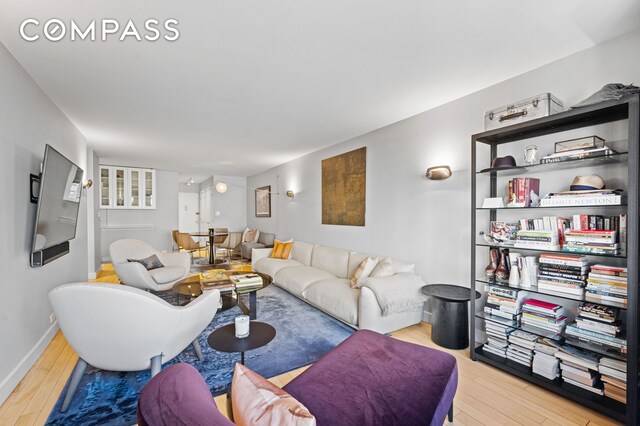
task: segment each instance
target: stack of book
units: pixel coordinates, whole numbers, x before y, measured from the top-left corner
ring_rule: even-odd
[[[230,278],[234,283],[237,291],[246,291],[261,288],[263,284],[263,281],[259,274],[252,273],[246,273],[248,274],[235,275],[231,275]]]
[[[595,190],[591,191],[571,191],[552,193],[546,194],[540,201],[540,207],[581,206],[616,205],[620,205],[627,201],[625,197],[619,190]]]
[[[598,372],[599,360],[600,356],[590,351],[583,350],[567,345],[563,345],[558,344],[559,349],[555,356],[561,361],[560,366],[563,380],[570,384],[600,395],[604,395],[603,386]]]
[[[598,369],[601,375],[602,382],[604,383],[604,395],[623,403],[626,404],[626,399],[627,379],[626,375],[627,369],[627,364],[622,361],[607,357],[604,357],[600,360]]]
[[[200,274],[200,286],[202,291],[214,290],[218,290],[222,292],[227,291],[231,291],[235,289],[234,283],[230,280],[228,276],[222,272],[218,271],[205,271]]]
[[[522,304],[524,299],[527,295],[527,292],[516,289],[510,289],[493,286],[485,286],[485,290],[489,294],[484,309],[485,313],[497,317],[511,321],[515,326],[519,323],[522,311]]]
[[[535,178],[514,178],[508,182],[508,188],[507,192],[508,198],[508,207],[531,207],[531,203],[532,199],[531,195],[532,191],[536,196],[539,196],[540,179]]]
[[[559,234],[557,230],[526,230],[522,229],[517,231],[516,236],[515,247],[542,250],[560,250],[561,247],[559,243]]]
[[[503,324],[487,321],[486,324],[487,344],[483,346],[484,351],[491,353],[505,359],[508,345],[508,336],[514,329],[513,327],[507,324]]]
[[[555,333],[561,333],[566,326],[567,318],[564,307],[560,305],[536,299],[527,299],[523,302],[521,323],[523,326],[546,330]]]
[[[548,342],[548,339],[540,339],[535,343],[532,369],[533,373],[541,376],[549,380],[553,380],[559,377],[559,360],[555,355],[558,350],[557,348]]]
[[[566,252],[588,254],[603,254],[616,255],[620,254],[620,246],[617,241],[617,231],[613,230],[565,230],[564,235],[564,242],[561,250]]]
[[[586,258],[583,256],[560,254],[541,254],[539,260],[538,274],[537,281],[538,289],[542,292],[561,293],[584,297],[587,274],[589,268]]]
[[[536,219],[519,219],[520,230],[549,230],[558,232],[559,240],[559,244],[562,245],[564,229],[571,228],[571,221],[570,219],[554,216],[543,216],[542,218]]]
[[[506,353],[507,358],[527,367],[531,367],[533,356],[533,352],[538,336],[521,330],[513,330],[508,336],[508,347]]]
[[[611,354],[618,357],[622,357],[626,356],[627,350],[627,342],[621,330],[620,323],[617,319],[618,313],[617,309],[605,306],[588,303],[582,303],[578,309],[578,315],[574,323],[566,327],[566,334],[567,344],[586,345],[597,350],[601,353]],[[607,320],[602,319],[602,317],[594,318],[593,312],[604,312]]]
[[[586,299],[590,301],[599,302],[613,302],[627,305],[627,268],[623,267],[616,267],[604,265],[593,265],[587,279],[587,288]]]

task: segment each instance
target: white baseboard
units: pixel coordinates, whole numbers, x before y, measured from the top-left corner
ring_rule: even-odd
[[[102,267],[100,266],[96,272],[90,272],[88,276],[89,281],[90,280],[94,280],[97,279],[97,275],[102,271]]]
[[[9,374],[9,375],[0,382],[0,406],[7,399],[27,373],[33,366],[57,333],[59,329],[58,324],[56,320],[47,330],[37,343]]]
[[[423,313],[423,321],[429,323],[431,323],[431,312],[424,310]]]

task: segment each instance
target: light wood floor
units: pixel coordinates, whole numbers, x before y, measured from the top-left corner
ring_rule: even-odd
[[[458,359],[459,384],[454,403],[454,421],[451,425],[561,425],[603,426],[621,424],[592,410],[579,405],[484,364],[471,361],[467,350],[454,351],[446,350]],[[45,423],[77,361],[77,356],[66,342],[63,335],[59,332],[33,367],[6,401],[0,408],[0,425],[41,425]],[[443,349],[430,342],[430,324],[422,323],[392,333],[395,338],[422,345]],[[283,386],[306,369],[302,368],[275,377],[270,380],[278,386]],[[107,267],[100,275],[97,281],[117,283],[113,270]],[[222,412],[226,413],[225,395],[214,398]]]

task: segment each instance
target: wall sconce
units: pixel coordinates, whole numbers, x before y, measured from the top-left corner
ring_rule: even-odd
[[[87,179],[89,180],[84,181],[82,185],[83,188],[88,190],[88,189],[92,187],[93,183],[92,179]]]
[[[451,177],[452,173],[450,166],[446,165],[438,166],[431,167],[427,169],[426,174],[427,179],[434,180],[443,180]]]
[[[188,179],[186,183],[187,186],[190,186],[195,182],[193,178],[192,177]]]
[[[228,189],[228,187],[226,183],[222,182],[218,182],[215,186],[216,191],[219,193],[225,193]]]
[[[293,199],[295,194],[294,193],[292,190],[287,190],[286,192],[286,196],[291,199]]]

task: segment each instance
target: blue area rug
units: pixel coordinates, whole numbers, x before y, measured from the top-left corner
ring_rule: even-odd
[[[268,345],[246,353],[245,365],[267,378],[313,363],[352,334],[354,330],[277,287],[272,285],[258,292],[258,320],[272,325],[276,330],[276,337]],[[60,411],[68,383],[48,419],[47,425],[135,425],[138,396],[142,388],[150,379],[150,371],[132,372],[113,372],[89,368],[84,375],[74,399],[66,413]],[[214,329],[233,322],[235,317],[242,313],[238,306],[216,315],[211,323],[199,338],[204,358],[202,362],[198,361],[191,346],[173,360],[163,365],[163,369],[176,362],[189,363],[199,370],[215,396],[224,393],[232,378],[234,364],[240,361],[240,354],[218,352],[208,347],[207,338]]]

